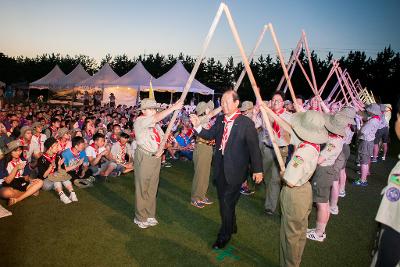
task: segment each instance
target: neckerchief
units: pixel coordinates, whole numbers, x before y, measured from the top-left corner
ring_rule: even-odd
[[[221,145],[219,150],[222,150],[222,155],[224,152],[224,151],[227,141],[229,137],[230,132],[229,131],[229,125],[234,122],[234,120],[242,113],[238,110],[236,110],[236,112],[228,119],[226,115],[224,117],[224,122],[223,120],[224,125],[224,129],[222,139]]]
[[[273,123],[273,129],[275,133],[276,133],[278,138],[280,138],[281,137],[280,128],[279,124],[274,120]],[[284,113],[285,109],[283,107],[282,109],[276,112],[274,111],[275,114],[279,116],[280,115]]]

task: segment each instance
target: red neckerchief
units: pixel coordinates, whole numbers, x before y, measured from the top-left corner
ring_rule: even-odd
[[[299,144],[298,148],[302,148],[306,146],[306,145],[310,145],[317,150],[318,154],[320,151],[320,145],[312,143],[305,141],[303,141],[303,142]]]
[[[154,139],[156,142],[159,148],[161,142],[161,138],[159,134],[157,129],[155,128],[157,127],[153,127]]]
[[[50,156],[46,153],[43,153],[44,158],[51,164],[55,161],[56,157],[57,154],[52,155],[54,156]],[[50,172],[49,174],[50,174],[54,173],[55,169],[54,171],[54,167]]]
[[[99,152],[99,148],[96,148],[94,143],[93,142],[90,146],[94,148],[96,155],[96,157]]]
[[[122,144],[119,140],[118,142],[121,148],[120,157],[121,155],[121,162],[125,162],[126,149],[126,145],[127,144],[123,145]]]
[[[275,133],[276,133],[278,138],[280,138],[281,137],[280,128],[279,124],[274,120],[273,123],[273,129]],[[274,110],[274,113],[279,116],[280,115],[284,113],[285,109],[283,108],[280,110],[275,112]]]
[[[74,158],[76,163],[80,160],[80,152],[76,151],[76,153],[74,153],[75,148],[70,148],[72,154]],[[77,172],[78,174],[79,169],[77,166],[75,169],[76,174]]]
[[[380,116],[376,115],[371,118],[373,119],[377,119],[379,122],[381,120]]]
[[[327,134],[330,136],[328,137],[335,138],[341,138],[343,137],[337,134],[331,133]]]
[[[23,156],[25,160],[29,160],[27,158],[27,153],[29,150],[29,148],[30,142],[26,142],[24,138],[22,136],[20,139],[19,137],[20,144],[21,142],[23,152]]]
[[[21,163],[21,159],[18,159],[16,162],[12,160],[10,162],[13,167],[14,168],[15,168],[17,164]],[[16,173],[15,177],[18,178],[21,176],[21,172],[20,171],[22,170],[18,170]]]
[[[313,108],[311,105],[310,110],[318,111],[319,113],[320,109],[319,107]]]
[[[64,145],[61,141],[61,140],[62,139],[58,140],[58,142],[61,147],[61,152],[65,150],[67,145],[67,142],[64,143]]]
[[[43,149],[42,145],[43,145],[41,141],[41,136],[42,138],[41,133],[39,133],[39,136],[35,135],[38,140],[39,147],[39,151],[42,152],[43,152],[42,147]]]
[[[117,136],[113,133],[110,138],[111,139],[117,140]]]
[[[241,112],[238,110],[236,110],[236,111],[230,119],[227,119],[227,117],[225,114],[224,118],[224,122],[223,120],[224,125],[224,129],[223,134],[221,145],[219,150],[222,150],[223,153],[229,136],[228,132],[229,124],[233,123],[236,118],[240,115],[241,115]]]
[[[189,128],[187,134],[188,137],[190,138],[193,134],[194,132],[192,128]]]

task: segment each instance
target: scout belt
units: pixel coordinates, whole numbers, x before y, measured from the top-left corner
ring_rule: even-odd
[[[213,146],[215,144],[215,140],[214,139],[212,140],[207,140],[200,137],[197,137],[196,139],[196,143],[199,143],[204,144],[209,146]]]
[[[148,151],[142,147],[140,146],[138,146],[137,149],[138,149],[145,154],[149,156],[155,156],[156,153],[155,152],[153,153]]]

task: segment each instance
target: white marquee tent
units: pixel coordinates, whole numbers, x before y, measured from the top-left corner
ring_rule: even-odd
[[[81,86],[95,88],[103,88],[108,85],[113,81],[119,78],[119,77],[112,69],[108,63],[106,63],[99,71],[92,76],[78,83],[77,86]]]
[[[78,64],[69,74],[62,78],[57,81],[56,82],[57,91],[61,91],[65,89],[69,89],[73,88],[78,85],[78,83],[86,79],[91,77],[85,70],[81,64]]]
[[[155,79],[145,68],[141,62],[138,62],[128,73],[110,83],[110,85],[105,88],[103,94],[103,102],[109,102],[109,96],[112,92],[116,99],[116,104],[119,105],[119,104],[123,105],[124,104],[130,106],[135,105],[137,97],[137,92],[143,88],[148,88],[150,80]]]
[[[190,75],[190,73],[186,70],[181,61],[178,60],[176,64],[166,73],[157,79],[152,82],[153,87],[155,91],[181,92],[182,92]],[[198,80],[194,79],[188,92],[198,93],[206,95],[214,94],[214,90],[211,89],[199,82]]]
[[[58,65],[56,65],[48,74],[41,78],[29,84],[29,88],[38,89],[53,89],[57,81],[65,77],[66,76],[64,72],[60,69]]]

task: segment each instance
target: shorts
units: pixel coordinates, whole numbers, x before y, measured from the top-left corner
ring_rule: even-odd
[[[335,176],[339,176],[333,165],[329,166],[320,166],[318,165],[312,179],[313,202],[318,203],[328,203],[329,201],[331,189]]]
[[[116,163],[109,161],[105,161],[103,162],[99,165],[94,166],[90,166],[89,169],[92,171],[93,175],[94,176],[95,176],[99,175],[102,171],[106,170],[106,169],[109,165],[110,164],[115,164],[116,166]]]
[[[346,164],[349,158],[351,153],[350,149],[350,145],[348,144],[344,144],[342,150],[343,154],[344,153]]]
[[[373,155],[373,148],[374,144],[373,141],[369,141],[361,140],[360,141],[358,148],[358,152],[360,164],[369,164],[371,156]]]
[[[346,158],[345,153],[342,148],[342,151],[337,158],[333,166],[334,166],[335,170],[338,174],[340,170],[345,169],[347,161]],[[339,179],[339,175],[338,175],[334,177],[334,181],[337,181]]]
[[[27,188],[30,184],[31,183],[24,180],[26,179],[22,178],[14,178],[10,184],[3,182],[2,186],[5,187],[11,187],[13,189],[23,192],[25,192]]]
[[[382,139],[382,143],[388,143],[389,139],[389,131],[388,127],[383,127],[385,128],[378,129],[375,135],[374,144],[379,144],[379,143]]]

